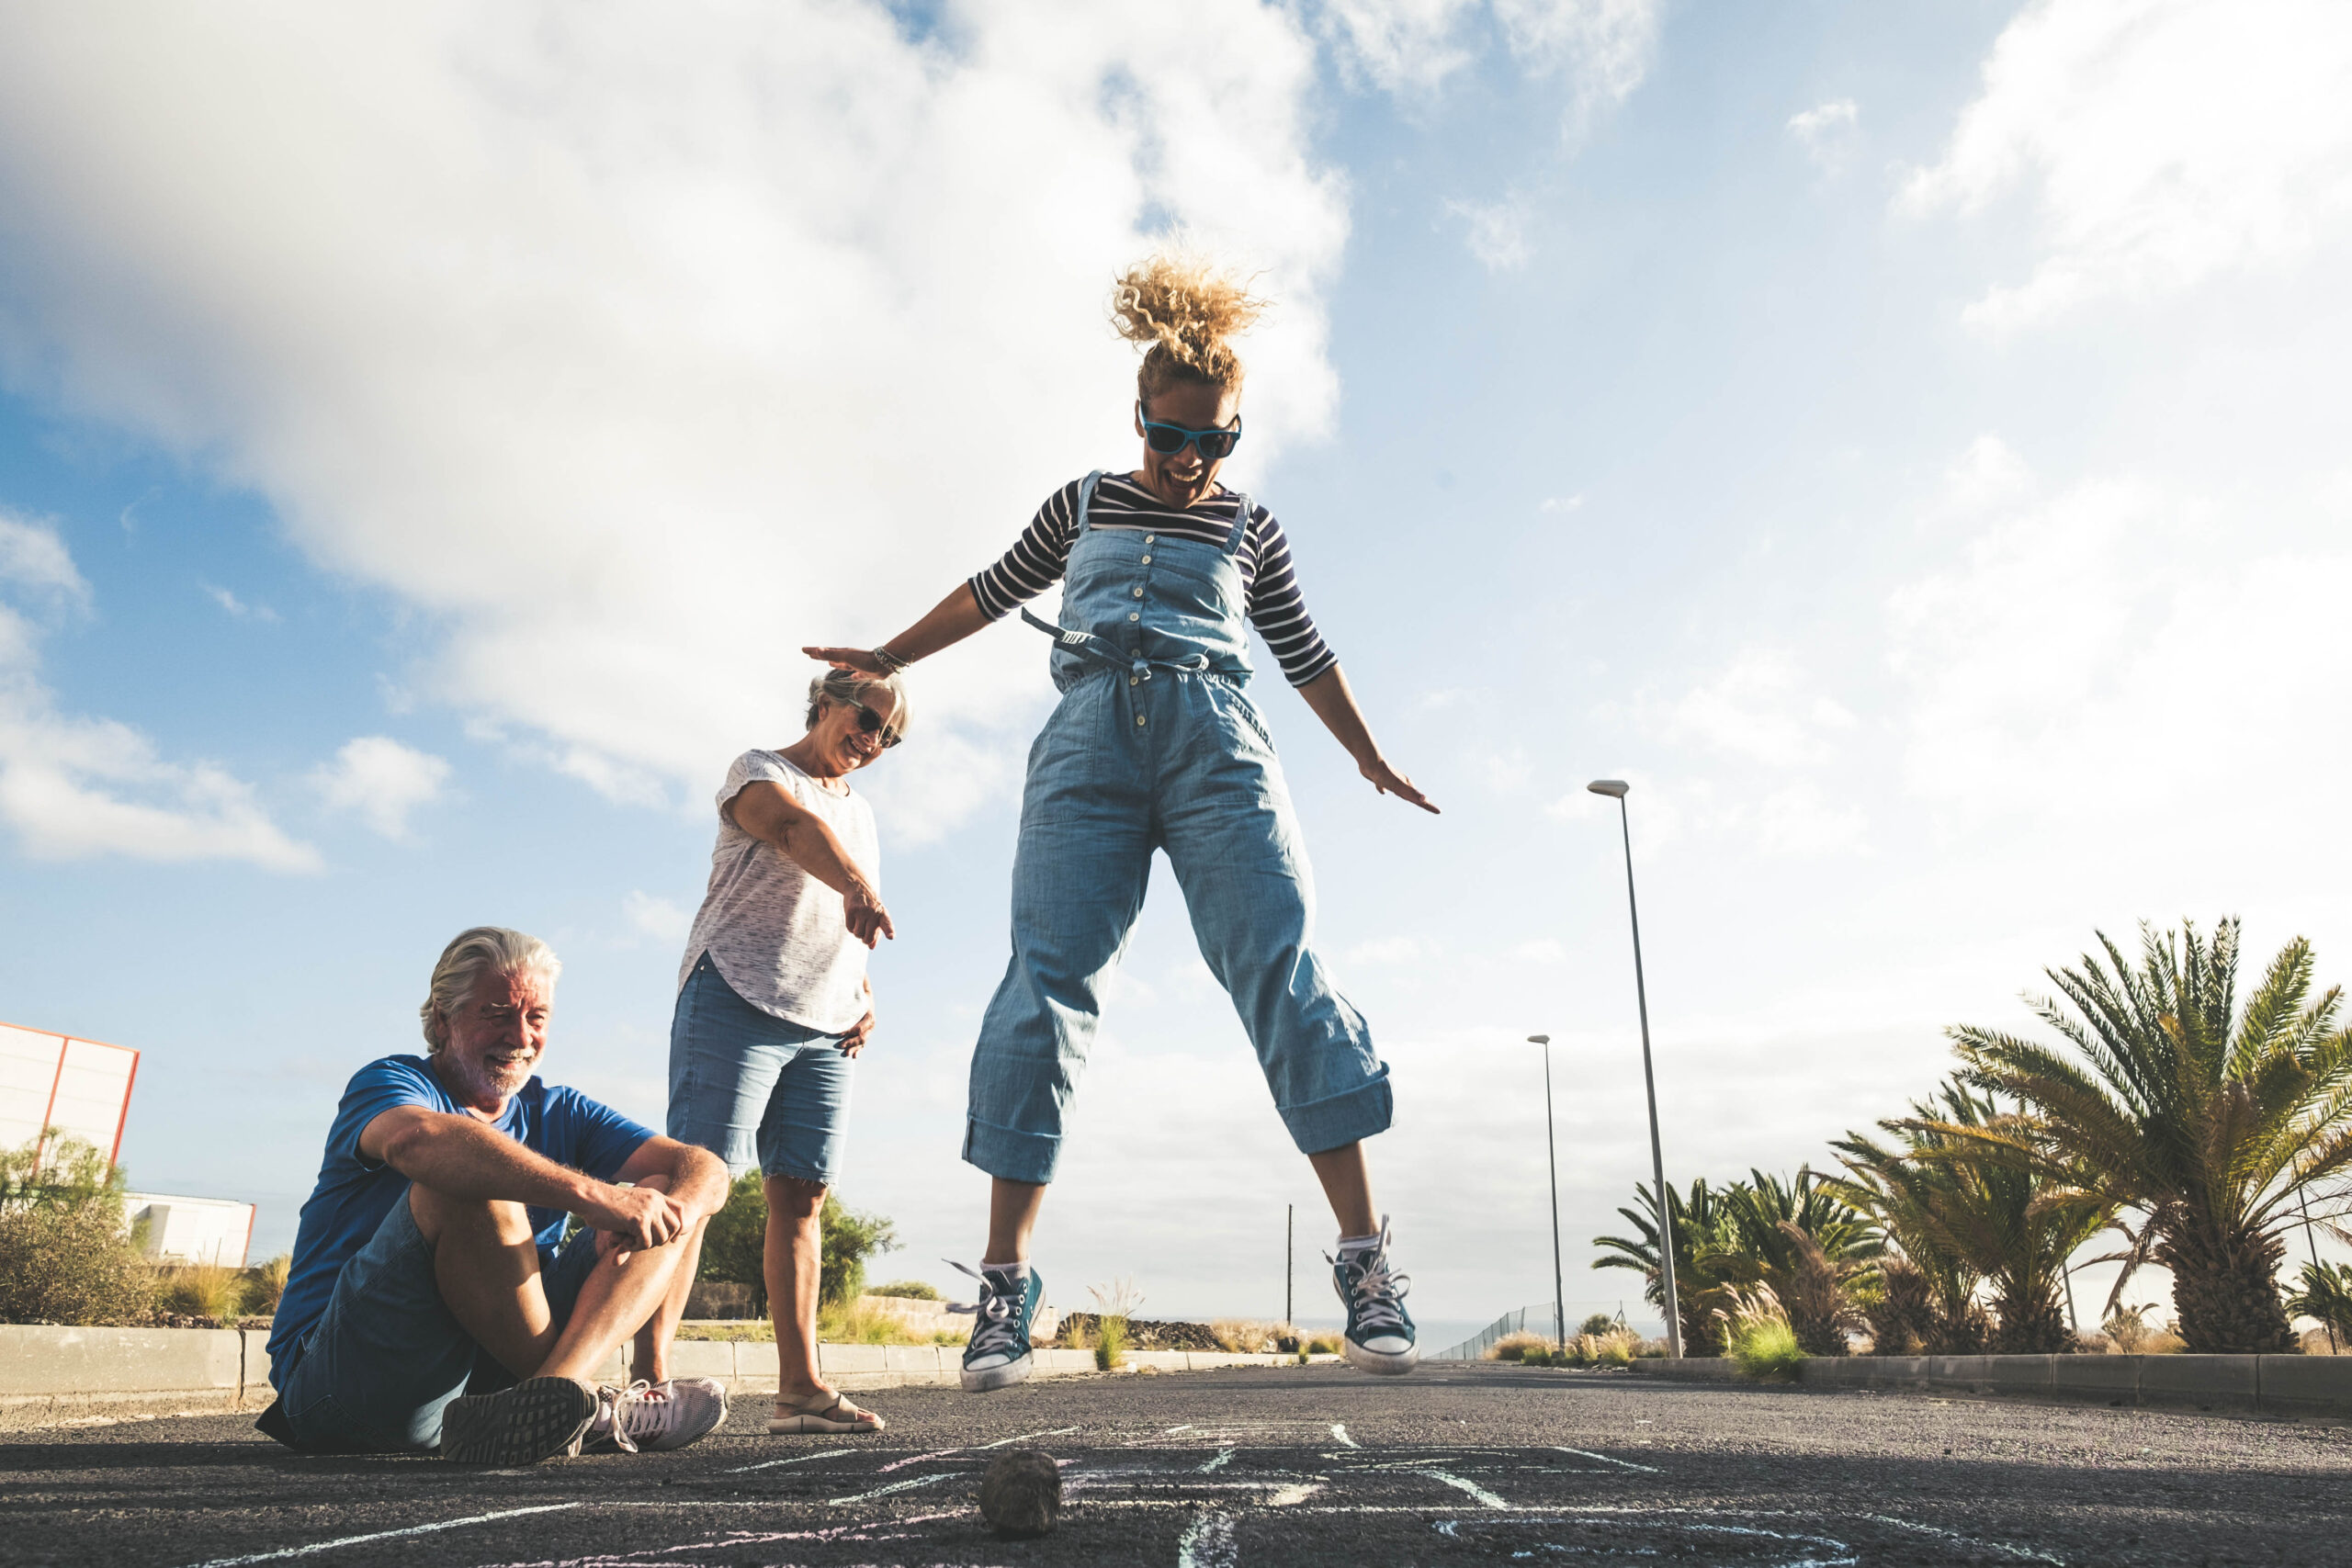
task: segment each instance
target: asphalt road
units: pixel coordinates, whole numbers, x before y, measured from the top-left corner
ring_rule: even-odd
[[[466,1471],[427,1459],[303,1458],[280,1449],[236,1417],[187,1417],[16,1435],[0,1447],[0,1563],[157,1565],[435,1563],[472,1568],[713,1568],[724,1564],[1253,1564],[1650,1563],[1790,1568],[1804,1565],[2352,1563],[2352,1430],[2195,1415],[1864,1393],[1693,1384],[1474,1364],[1375,1381],[1337,1367],[1046,1381],[984,1396],[916,1387],[866,1396],[893,1424],[878,1439],[765,1437],[763,1401],[741,1404],[726,1429],[678,1454],[590,1458],[511,1472]],[[999,1541],[978,1517],[974,1496],[985,1461],[1006,1447],[1042,1448],[1062,1463],[1066,1502],[1060,1529],[1038,1542]]]

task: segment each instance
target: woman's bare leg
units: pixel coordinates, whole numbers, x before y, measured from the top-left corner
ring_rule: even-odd
[[[1343,1237],[1372,1236],[1380,1225],[1371,1193],[1368,1166],[1361,1140],[1308,1156],[1330,1204]]]
[[[1027,1261],[1032,1237],[1042,1206],[1047,1184],[1022,1182],[994,1177],[990,1195],[989,1240],[982,1259],[984,1268]]]
[[[778,1404],[803,1404],[830,1390],[819,1375],[817,1314],[821,1258],[820,1214],[826,1193],[824,1185],[786,1177],[768,1177],[763,1183],[768,1213],[763,1267],[778,1357]]]

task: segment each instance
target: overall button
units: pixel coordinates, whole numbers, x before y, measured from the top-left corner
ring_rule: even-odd
[[[1141,677],[1135,675],[1130,675],[1129,682],[1130,686],[1139,685]]]
[[[1153,558],[1148,554],[1140,558],[1140,564],[1150,564]]]
[[[1146,716],[1138,714],[1136,718],[1136,723],[1137,727],[1144,727],[1147,722]]]
[[[1145,545],[1149,546],[1155,543],[1156,536],[1148,533],[1143,541]]]
[[[1134,597],[1140,598],[1144,596],[1145,591],[1143,587],[1139,585],[1131,590]]]
[[[1127,618],[1132,622],[1139,620],[1139,613],[1133,613],[1132,611]]]

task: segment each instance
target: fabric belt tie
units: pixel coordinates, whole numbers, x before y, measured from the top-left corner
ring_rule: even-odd
[[[1151,660],[1140,655],[1124,655],[1104,639],[1093,634],[1046,623],[1024,607],[1020,611],[1024,622],[1054,637],[1060,648],[1092,660],[1110,670],[1128,671],[1137,682],[1151,680],[1154,668],[1204,674],[1213,673],[1207,654],[1199,652],[1182,660]]]

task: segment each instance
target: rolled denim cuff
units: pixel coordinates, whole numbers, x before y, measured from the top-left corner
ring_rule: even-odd
[[[1298,1150],[1310,1155],[1329,1151],[1386,1131],[1393,1121],[1393,1097],[1385,1063],[1380,1066],[1375,1077],[1353,1089],[1303,1105],[1278,1108]]]
[[[1058,1134],[1029,1133],[1001,1127],[967,1116],[967,1136],[962,1153],[963,1159],[998,1179],[1040,1184],[1053,1180],[1058,1156],[1060,1139]]]

